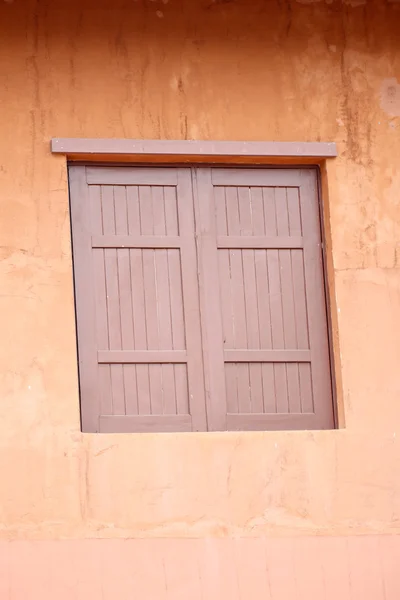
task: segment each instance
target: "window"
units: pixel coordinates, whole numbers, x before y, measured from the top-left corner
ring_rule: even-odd
[[[316,170],[310,169],[246,168],[98,167],[70,166],[70,185],[82,424],[83,432],[138,432],[308,429],[333,428],[333,410]]]

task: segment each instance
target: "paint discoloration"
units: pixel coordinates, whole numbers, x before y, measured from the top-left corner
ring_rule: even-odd
[[[388,115],[392,117],[396,116],[400,116],[400,84],[394,76],[393,78],[385,79],[381,85],[380,98],[380,106]]]

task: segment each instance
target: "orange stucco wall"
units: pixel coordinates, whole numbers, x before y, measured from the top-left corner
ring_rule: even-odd
[[[29,540],[70,538],[179,537],[400,533],[400,79],[400,5],[379,0],[341,2],[213,0],[79,0],[9,0],[0,4],[0,331],[0,538]],[[50,154],[49,141],[52,136],[227,140],[337,141],[340,157],[327,163],[325,202],[341,429],[329,432],[298,432],[155,435],[84,435],[80,433],[66,160]]]
[[[400,536],[352,536],[351,537],[273,538],[268,539],[252,538],[187,539],[81,540],[0,543],[0,599],[5,600],[134,600],[204,600],[398,600],[400,593],[398,566],[400,558]]]

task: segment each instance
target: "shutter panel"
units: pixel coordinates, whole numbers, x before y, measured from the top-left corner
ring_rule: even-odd
[[[70,167],[71,206],[81,395],[83,431],[109,432],[207,430],[206,422],[197,280],[197,270],[191,176],[189,169],[110,167]]]
[[[328,428],[333,426],[333,413],[318,201],[315,171],[307,169],[198,169],[196,175],[197,202],[196,206],[199,234],[200,267],[204,349],[208,404],[209,429],[243,430]]]

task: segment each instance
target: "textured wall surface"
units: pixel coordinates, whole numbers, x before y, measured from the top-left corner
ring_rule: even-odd
[[[0,3],[0,333],[0,538],[21,539],[236,536],[377,533],[400,533],[400,172],[397,161],[400,154],[400,5],[382,0],[346,3],[202,0],[127,1],[119,0],[18,0]],[[331,293],[343,428],[330,432],[94,436],[80,434],[66,160],[50,154],[48,141],[54,136],[229,140],[337,141],[340,155],[327,166],[326,218],[331,274]]]
[[[353,536],[347,538],[319,537],[252,539],[179,539],[115,540],[0,542],[0,597],[4,600],[116,600],[130,600],[138,598],[142,600],[220,600],[224,598],[231,600],[261,599],[268,600],[398,600],[400,593],[398,570],[400,558],[400,538],[396,536]]]

